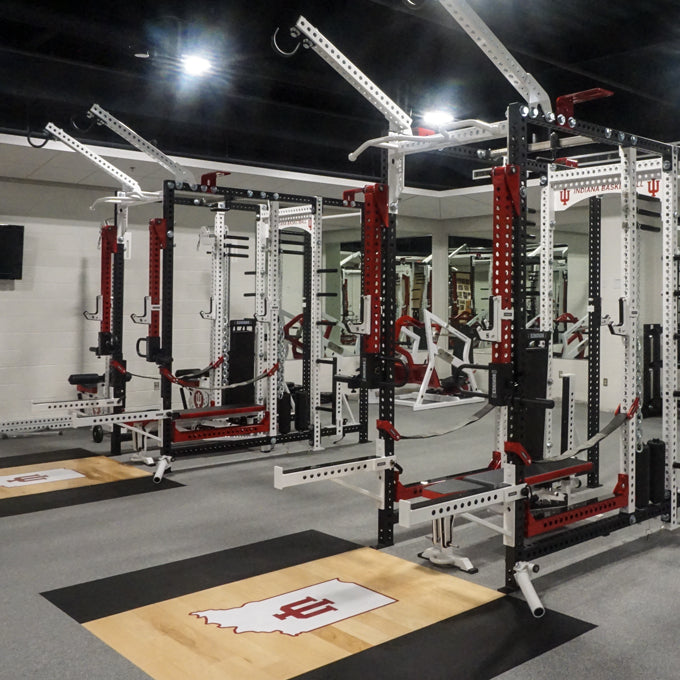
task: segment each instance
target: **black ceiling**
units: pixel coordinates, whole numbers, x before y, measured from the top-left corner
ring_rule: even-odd
[[[289,59],[276,55],[269,41],[278,26],[282,47],[293,47],[287,30],[302,13],[390,96],[415,117],[434,105],[452,105],[457,118],[502,119],[506,105],[520,97],[436,0],[428,0],[418,12],[406,8],[402,0],[253,0],[84,3],[4,0],[0,4],[0,129],[7,132],[39,132],[50,119],[85,142],[114,143],[117,139],[104,128],[87,129],[86,109],[95,101],[168,153],[373,179],[379,177],[379,154],[371,151],[352,164],[346,155],[363,141],[384,133],[384,118],[316,55],[305,49]],[[680,1],[611,0],[468,0],[524,67],[535,76],[554,100],[559,95],[601,86],[615,91],[615,97],[580,105],[578,117],[668,142],[679,138]],[[460,184],[459,167],[444,156],[434,154],[412,161],[408,182],[430,187]],[[208,76],[189,82],[181,80],[175,58],[195,43],[208,47],[218,67]],[[148,50],[151,58],[137,59],[133,53]]]

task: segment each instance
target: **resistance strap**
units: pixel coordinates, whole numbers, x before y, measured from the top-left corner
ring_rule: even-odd
[[[569,449],[558,456],[547,458],[544,460],[558,461],[573,457],[584,451],[589,449],[601,441],[620,428],[626,421],[631,419],[637,411],[639,406],[639,398],[636,398],[628,412],[622,412],[619,405],[612,419],[608,422],[606,426],[586,441],[576,447]]]
[[[421,439],[430,438],[447,435],[462,429],[480,420],[493,410],[496,407],[487,403],[485,406],[473,414],[469,419],[446,431],[428,434],[412,435],[401,435],[401,439]]]

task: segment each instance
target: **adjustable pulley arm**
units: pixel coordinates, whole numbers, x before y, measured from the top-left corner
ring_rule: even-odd
[[[376,85],[337,48],[315,27],[305,17],[300,16],[291,32],[294,35],[302,34],[305,38],[302,45],[310,47],[378,110],[389,122],[390,130],[407,134],[411,132],[412,118],[404,111]]]
[[[544,114],[552,114],[552,107],[549,96],[535,78],[525,70],[484,22],[464,0],[438,0],[442,6],[457,22],[461,27],[477,44],[480,48],[532,108],[540,106]]]
[[[96,104],[93,104],[88,112],[88,116],[93,117],[131,144],[174,175],[176,181],[181,183],[185,182],[193,186],[197,184],[196,180],[193,174],[181,165],[173,160],[122,122]]]
[[[113,165],[81,143],[69,135],[63,130],[50,122],[45,127],[45,131],[49,133],[75,151],[83,155],[100,169],[108,174],[121,184],[124,191],[140,195],[144,193],[137,181],[127,175]]]

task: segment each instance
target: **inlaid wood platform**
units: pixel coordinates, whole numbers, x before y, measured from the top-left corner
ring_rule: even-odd
[[[369,548],[354,550],[153,604],[85,623],[86,628],[157,680],[184,680],[189,677],[204,680],[285,680],[367,649],[502,597],[498,592]],[[236,632],[233,627],[219,627],[194,614],[208,610],[224,610],[298,591],[291,602],[312,615],[314,600],[301,606],[304,588],[335,579],[357,585],[393,601],[383,606],[308,632],[292,635],[281,632]],[[251,627],[268,625],[264,618],[261,624],[250,622]]]

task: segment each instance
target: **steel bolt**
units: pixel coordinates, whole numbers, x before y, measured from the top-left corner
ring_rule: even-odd
[[[174,189],[175,187],[175,183],[171,181],[169,181],[167,185],[169,189]]]
[[[606,138],[608,138],[608,139],[612,137],[613,132],[611,128],[605,128],[605,129],[604,133]]]
[[[253,197],[253,191],[251,190],[247,190],[246,195],[249,197]]]
[[[547,122],[552,123],[555,121],[555,115],[552,111],[545,114],[545,118]]]
[[[169,230],[167,233],[167,238],[173,238],[174,236],[174,232],[173,230]]]
[[[637,145],[638,140],[637,136],[633,135],[632,135],[630,139],[631,143],[633,146]]]
[[[617,136],[619,141],[622,142],[625,140],[625,133],[621,131],[619,131]]]
[[[558,125],[562,126],[565,124],[566,120],[565,116],[562,114],[558,114],[556,119],[558,124]]]
[[[529,107],[525,105],[521,105],[523,106],[520,106],[519,110],[521,117],[526,118],[529,114]]]
[[[666,171],[667,171],[671,169],[671,162],[667,160],[664,160],[663,163],[663,170]]]
[[[541,186],[546,186],[548,183],[548,179],[546,175],[541,175],[539,181]]]
[[[278,200],[279,199],[279,195],[278,193],[274,193],[273,196],[274,200]]]
[[[576,127],[576,119],[573,117],[569,117],[568,122],[569,127],[573,129],[574,128]]]

